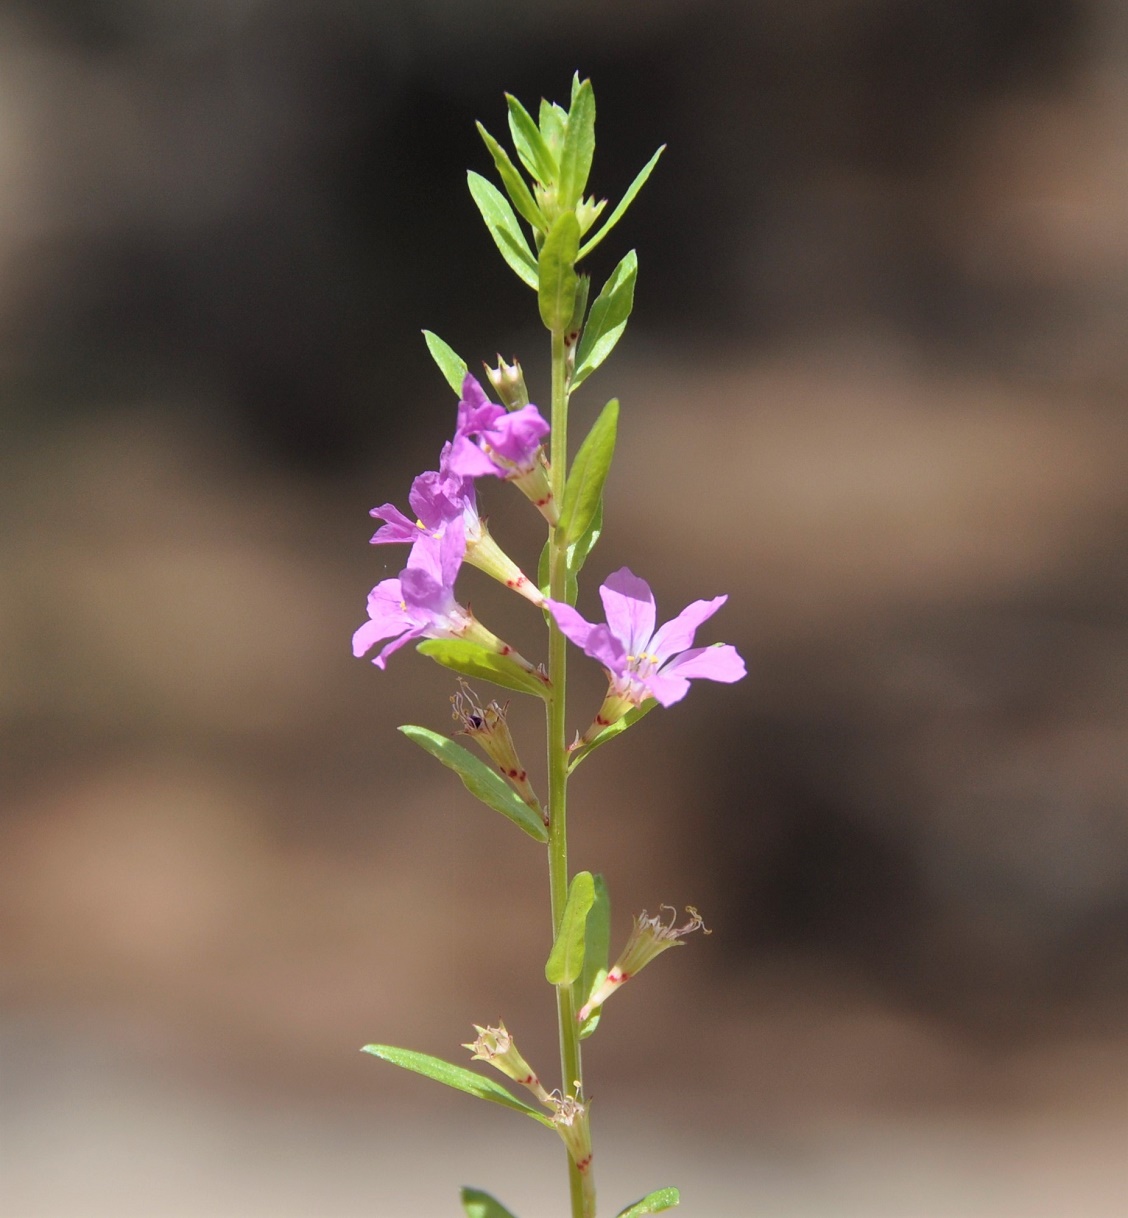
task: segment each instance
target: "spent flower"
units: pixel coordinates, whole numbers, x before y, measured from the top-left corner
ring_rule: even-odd
[[[472,1051],[472,1060],[483,1060],[531,1091],[538,1100],[547,1107],[554,1107],[553,1099],[541,1084],[538,1077],[517,1049],[513,1039],[500,1019],[497,1027],[473,1025],[478,1035],[474,1041],[461,1046]]]
[[[471,737],[493,761],[502,775],[509,780],[527,805],[548,824],[548,818],[528,779],[527,771],[520,761],[507,721],[508,701],[502,706],[495,699],[483,706],[467,683],[459,678],[460,690],[451,697],[454,719],[461,724],[461,733]]]
[[[697,910],[690,906],[685,907],[690,920],[680,927],[676,927],[676,908],[664,905],[659,909],[670,909],[671,915],[669,923],[663,922],[661,914],[649,917],[645,910],[634,918],[634,926],[623,951],[602,982],[596,986],[576,1015],[581,1023],[613,993],[657,956],[669,948],[683,945],[684,937],[697,930],[710,934]]]

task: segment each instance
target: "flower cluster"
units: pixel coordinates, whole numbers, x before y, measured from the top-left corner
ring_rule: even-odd
[[[443,446],[437,471],[426,471],[414,479],[408,499],[417,519],[413,521],[390,502],[372,509],[371,515],[384,523],[371,538],[372,544],[407,543],[412,547],[400,576],[380,582],[368,595],[369,620],[353,634],[353,655],[364,656],[379,643],[391,639],[372,661],[382,669],[391,653],[416,638],[463,638],[511,658],[533,673],[536,669],[484,627],[454,597],[454,583],[463,562],[469,562],[541,607],[546,598],[492,538],[477,509],[474,478],[491,475],[514,481],[552,522],[555,518],[542,443],[549,429],[535,405],[529,404],[511,413],[489,402],[479,383],[469,373],[464,379],[454,439]]]

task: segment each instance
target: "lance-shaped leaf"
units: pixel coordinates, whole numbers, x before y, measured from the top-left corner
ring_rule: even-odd
[[[460,1192],[461,1204],[468,1218],[516,1218],[512,1213],[492,1196],[480,1190],[464,1186]]]
[[[632,310],[637,276],[637,256],[633,249],[620,261],[593,304],[576,352],[576,364],[571,383],[573,390],[606,360],[620,339]]]
[[[571,754],[569,761],[569,773],[573,772],[578,765],[597,748],[608,742],[636,723],[657,705],[657,701],[651,698],[630,710],[622,717],[602,730],[586,744]]]
[[[547,223],[531,192],[505,150],[493,136],[478,121],[477,128],[492,157],[507,194],[518,212],[535,228],[547,231]]]
[[[659,158],[667,145],[662,145],[638,174],[619,203],[601,227],[580,249],[578,257],[581,259],[591,253],[622,217],[650,175]]]
[[[541,820],[497,773],[470,752],[443,735],[415,725],[403,725],[398,729],[404,734],[458,775],[467,789],[482,802],[505,816],[537,841],[545,843],[549,840],[546,828]]]
[[[431,356],[448,383],[458,396],[461,397],[462,385],[468,370],[467,364],[453,350],[448,344],[431,331],[424,329],[422,333]]]
[[[586,921],[584,965],[576,984],[577,1008],[582,1008],[590,995],[606,976],[609,960],[610,936],[610,901],[608,888],[602,875],[594,875],[594,900]],[[595,1008],[580,1027],[580,1040],[590,1036],[598,1024],[602,1010],[602,1006]]]
[[[552,332],[564,332],[573,315],[578,285],[578,280],[574,268],[579,238],[579,224],[574,212],[568,211],[558,216],[548,233],[540,250],[538,269],[539,282],[538,299],[539,309],[544,325]]]
[[[550,184],[555,181],[558,171],[556,160],[532,117],[519,101],[511,95],[506,94],[509,116],[509,126],[514,145],[519,158],[533,178],[542,184]]]
[[[540,131],[550,151],[558,159],[563,143],[565,127],[568,115],[564,109],[555,103],[550,103],[541,99],[538,116]]]
[[[653,1192],[620,1212],[617,1218],[637,1218],[671,1209],[679,1205],[680,1199],[679,1191],[671,1186]]]
[[[515,1096],[499,1084],[468,1069],[420,1052],[379,1044],[368,1044],[362,1051],[476,1097],[496,1103],[524,1114],[551,1128],[553,1122],[539,1111]]]
[[[566,545],[580,540],[589,528],[600,506],[605,481],[614,454],[619,410],[618,399],[612,399],[605,406],[582,443],[568,476],[561,506],[557,534]]]
[[[545,699],[550,696],[550,688],[546,683],[523,668],[509,657],[493,652],[479,644],[463,639],[430,639],[417,644],[416,650],[440,664],[464,675],[489,681],[505,688]]]
[[[470,191],[488,229],[505,261],[524,282],[536,291],[538,285],[537,261],[530,248],[515,214],[507,200],[495,186],[479,174],[470,171],[467,176]]]
[[[578,575],[602,533],[603,505],[601,499],[589,526],[577,541],[566,546],[565,560],[566,564],[565,589],[562,599],[574,606],[578,597]],[[538,585],[545,596],[550,595],[550,574],[549,569],[550,545],[547,541],[541,553],[538,568]]]
[[[550,984],[558,986],[570,985],[580,976],[584,961],[586,924],[589,912],[595,899],[594,879],[590,872],[583,871],[576,874],[572,879],[559,931],[545,967],[545,976]]]
[[[590,174],[595,145],[594,127],[596,115],[594,95],[590,81],[585,79],[574,91],[565,129],[559,165],[558,197],[561,208],[573,208],[579,203]]]

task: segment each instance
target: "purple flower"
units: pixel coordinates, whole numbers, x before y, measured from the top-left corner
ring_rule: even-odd
[[[744,662],[735,648],[727,644],[692,648],[696,629],[725,603],[727,596],[692,602],[674,619],[655,630],[656,616],[654,597],[648,584],[624,567],[608,577],[600,591],[608,623],[592,625],[568,604],[550,599],[546,603],[562,632],[588,655],[601,662],[609,674],[610,688],[600,718],[610,723],[609,710],[618,719],[628,708],[653,698],[666,707],[684,698],[692,678],[732,683],[747,675]]]
[[[439,471],[426,471],[415,478],[408,498],[417,520],[412,521],[393,504],[387,503],[371,510],[370,515],[385,522],[371,538],[372,544],[416,543],[424,534],[439,539],[453,520],[462,520],[468,545],[472,545],[480,536],[482,528],[477,508],[473,482],[471,478],[453,473],[449,464],[452,445],[448,442],[442,449]]]
[[[514,478],[530,474],[538,467],[540,445],[550,429],[535,405],[530,404],[512,412],[489,401],[478,381],[468,373],[463,383],[455,436],[449,464],[453,473],[470,478],[491,475],[503,478]]]
[[[397,578],[383,581],[370,591],[367,605],[369,620],[354,633],[352,642],[353,654],[359,659],[385,640],[390,640],[372,661],[384,669],[388,657],[407,643],[419,638],[462,638],[510,659],[539,680],[546,681],[541,671],[477,621],[473,614],[456,601],[452,586],[460,568],[466,545],[462,527],[450,526],[439,539],[424,533],[415,541],[405,568]]]
[[[391,640],[372,661],[383,669],[389,655],[416,638],[449,638],[464,635],[474,619],[454,598],[453,585],[462,561],[465,543],[461,529],[450,529],[439,540],[425,533],[418,536],[409,556],[407,565],[398,578],[381,581],[369,594],[367,607],[369,620],[353,634],[353,655],[360,658],[385,639]]]
[[[452,446],[449,442],[442,448],[439,471],[427,471],[414,479],[408,501],[418,518],[413,522],[391,502],[371,510],[370,515],[385,522],[370,539],[372,544],[418,543],[422,539],[441,540],[451,529],[461,531],[465,541],[463,559],[539,606],[543,605],[543,596],[536,586],[496,543],[478,512],[473,479],[452,472],[450,465]]]

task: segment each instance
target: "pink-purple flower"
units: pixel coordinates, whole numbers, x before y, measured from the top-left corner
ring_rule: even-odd
[[[414,522],[390,502],[373,509],[370,515],[384,522],[371,539],[372,544],[418,543],[422,539],[440,540],[449,530],[461,531],[465,539],[464,559],[539,606],[543,605],[543,594],[496,543],[478,512],[473,479],[455,473],[450,469],[451,443],[443,446],[439,471],[427,471],[414,478],[408,501],[418,517]]]
[[[450,464],[451,471],[466,477],[493,476],[508,478],[531,472],[537,466],[539,449],[550,428],[535,405],[530,404],[512,412],[489,401],[479,382],[468,373],[464,379]]]
[[[512,481],[553,526],[558,520],[542,444],[551,429],[535,405],[529,404],[512,411],[490,402],[478,381],[468,373],[463,382],[455,435],[449,459],[449,468],[452,473],[468,478],[495,476]]]
[[[353,655],[360,658],[384,641],[389,640],[372,662],[384,669],[388,657],[409,642],[421,638],[460,638],[480,645],[497,654],[507,656],[527,671],[539,676],[538,670],[508,645],[479,623],[472,613],[455,599],[453,585],[462,561],[465,544],[462,527],[447,528],[440,539],[424,533],[413,545],[406,567],[397,578],[382,581],[369,594],[367,606],[369,618],[353,635]]]
[[[589,624],[571,605],[550,599],[546,603],[562,632],[588,655],[602,663],[610,678],[608,700],[600,714],[604,725],[651,698],[666,707],[685,697],[692,679],[708,679],[729,684],[747,675],[744,661],[734,647],[725,643],[693,648],[696,629],[725,603],[727,596],[692,602],[675,618],[656,629],[656,606],[649,584],[624,567],[610,575],[600,588],[607,624]],[[611,719],[606,712],[619,711]]]

